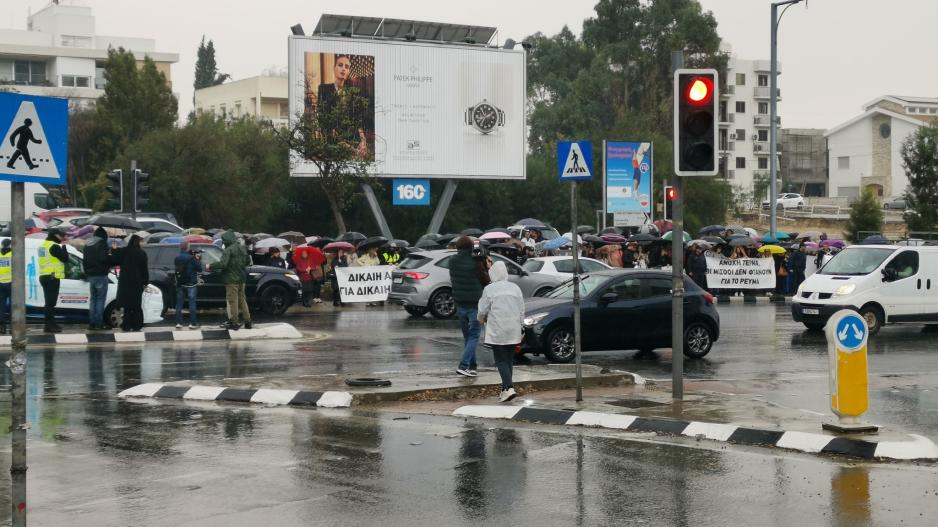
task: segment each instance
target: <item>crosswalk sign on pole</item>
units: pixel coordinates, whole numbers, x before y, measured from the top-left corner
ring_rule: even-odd
[[[588,180],[592,179],[593,170],[592,161],[592,149],[590,141],[580,141],[570,142],[566,141],[557,143],[557,156],[559,179],[562,181],[567,181]]]
[[[0,93],[0,141],[0,181],[33,182],[49,185],[64,185],[66,181],[68,128],[68,103],[66,99],[23,95],[12,93]]]

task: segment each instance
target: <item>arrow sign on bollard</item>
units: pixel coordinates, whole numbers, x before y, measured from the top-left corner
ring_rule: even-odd
[[[851,310],[842,310],[832,315],[827,324],[827,335],[829,350],[830,385],[831,409],[840,418],[838,423],[823,423],[822,428],[842,433],[854,432],[875,432],[878,427],[863,423],[859,419],[868,411],[868,374],[867,341],[869,333],[865,319],[858,313]]]

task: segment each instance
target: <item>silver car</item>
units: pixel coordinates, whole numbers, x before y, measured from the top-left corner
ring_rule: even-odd
[[[442,319],[453,317],[457,309],[452,294],[448,265],[451,258],[456,254],[456,250],[433,250],[413,253],[407,256],[393,272],[393,281],[392,290],[388,297],[389,302],[403,305],[406,311],[414,316],[422,316],[429,311],[434,317]],[[514,262],[497,254],[489,254],[493,261],[504,261],[509,273],[509,280],[518,285],[521,289],[525,298],[542,295],[564,281],[566,277],[526,271]]]

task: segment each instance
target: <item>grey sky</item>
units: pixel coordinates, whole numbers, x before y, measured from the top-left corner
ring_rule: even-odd
[[[196,48],[203,33],[215,41],[220,70],[237,79],[256,75],[269,66],[286,66],[286,40],[290,26],[299,21],[310,32],[322,12],[498,26],[501,38],[519,38],[537,31],[553,35],[565,24],[578,34],[584,18],[591,17],[596,0],[476,0],[469,2],[430,0],[248,0],[82,0],[94,9],[99,34],[156,38],[158,50],[179,53],[181,61],[173,67],[174,88],[180,95],[180,109],[183,114],[191,108],[192,82]],[[938,19],[938,2],[927,0],[810,0],[809,10],[800,4],[789,9],[781,25],[780,52],[783,69],[779,82],[783,97],[780,107],[784,127],[830,128],[860,113],[860,105],[882,94],[938,96],[938,70],[932,67],[934,21]],[[719,32],[741,59],[769,59],[769,0],[700,0],[705,9],[713,11],[719,24]],[[0,25],[25,29],[27,9],[37,10],[48,4],[48,0],[4,0]]]

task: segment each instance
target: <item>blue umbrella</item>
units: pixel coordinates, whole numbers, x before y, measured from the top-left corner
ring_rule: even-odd
[[[163,238],[163,239],[159,241],[159,244],[180,244],[184,241],[183,237],[177,236],[170,236],[172,237]]]
[[[546,250],[552,250],[560,248],[571,244],[571,240],[565,237],[560,237],[548,241],[544,243],[543,248]]]
[[[778,244],[779,240],[771,236],[771,234],[767,233],[761,239],[762,242],[768,244]]]
[[[891,243],[890,241],[881,235],[872,235],[862,240],[861,245],[890,245]]]

